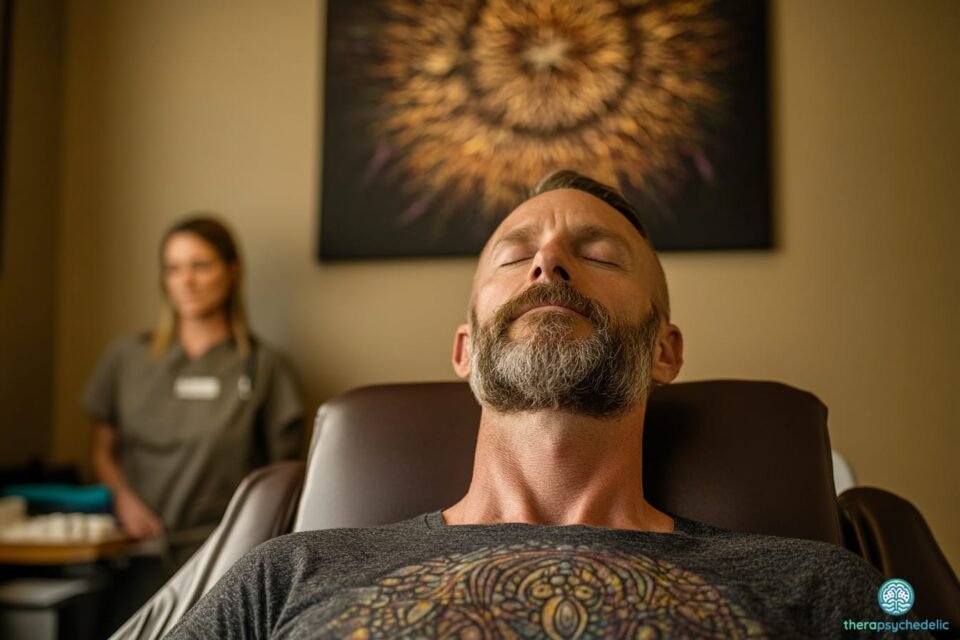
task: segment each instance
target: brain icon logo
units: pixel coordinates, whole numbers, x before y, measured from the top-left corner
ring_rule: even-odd
[[[878,592],[878,600],[880,608],[888,614],[898,616],[904,615],[914,606],[915,596],[913,588],[907,581],[900,579],[891,579],[882,584]]]

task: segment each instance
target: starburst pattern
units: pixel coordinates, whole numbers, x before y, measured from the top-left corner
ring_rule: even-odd
[[[667,195],[678,187],[686,157],[702,167],[706,161],[701,152],[709,137],[707,123],[721,114],[726,98],[714,77],[728,64],[727,26],[710,12],[714,0],[598,0],[594,2],[533,0],[382,0],[382,21],[375,35],[375,53],[361,67],[379,91],[371,94],[369,132],[380,145],[369,166],[377,178],[403,185],[413,204],[406,214],[414,216],[433,206],[449,214],[471,210],[491,219],[514,205],[546,171],[561,167],[577,168],[604,182],[657,196]]]

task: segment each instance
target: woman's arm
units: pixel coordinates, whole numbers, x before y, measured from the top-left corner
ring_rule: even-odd
[[[124,532],[134,539],[149,539],[159,536],[163,531],[163,525],[159,518],[147,507],[129,485],[117,459],[116,453],[117,445],[117,429],[110,424],[101,422],[94,425],[91,452],[91,460],[94,474],[98,481],[104,484],[111,490],[114,500],[114,510]]]

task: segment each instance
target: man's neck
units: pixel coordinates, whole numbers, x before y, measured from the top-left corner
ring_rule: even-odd
[[[214,346],[223,342],[230,337],[230,329],[224,313],[217,313],[206,317],[181,320],[178,329],[178,337],[184,353],[190,358],[197,358]]]
[[[642,482],[642,427],[645,407],[641,407],[616,419],[599,419],[555,411],[517,414],[499,414],[485,408],[482,414],[472,480],[467,495],[443,514],[447,524],[489,524],[510,522],[559,525],[582,524],[604,527],[658,531],[673,531],[673,519],[654,508],[644,500]]]

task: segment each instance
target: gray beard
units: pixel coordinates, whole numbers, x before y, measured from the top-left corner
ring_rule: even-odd
[[[564,411],[598,418],[613,417],[626,412],[646,397],[651,385],[651,367],[660,319],[655,309],[638,325],[614,324],[605,308],[581,294],[569,285],[559,283],[532,287],[501,307],[486,325],[480,326],[475,313],[471,313],[472,339],[470,386],[481,405],[506,413],[546,410]],[[584,314],[594,326],[594,333],[582,339],[573,335],[576,318],[567,312],[543,311],[522,318],[533,330],[529,336],[519,340],[510,340],[508,333],[513,317],[521,305],[531,302],[555,303],[571,307]]]

